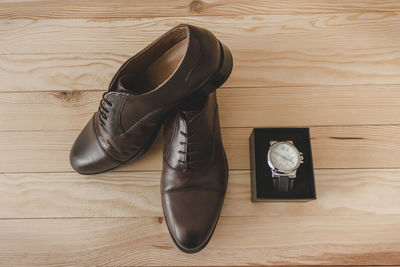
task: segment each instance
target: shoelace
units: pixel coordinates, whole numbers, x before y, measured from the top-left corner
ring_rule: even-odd
[[[179,133],[186,137],[186,142],[180,142],[181,145],[186,145],[186,151],[179,150],[178,153],[180,154],[184,154],[185,156],[185,160],[179,160],[179,162],[185,165],[185,168],[191,168],[194,163],[198,161],[195,160],[194,161],[192,156],[197,153],[199,153],[197,151],[193,151],[192,149],[195,142],[194,140],[193,142],[193,136],[196,134],[194,133],[189,134],[182,131]]]
[[[107,120],[108,119],[107,114],[110,112],[106,107],[107,104],[110,107],[112,107],[112,103],[105,98],[105,97],[108,92],[104,92],[102,96],[102,98],[100,102],[99,108],[98,112],[99,111],[100,116],[99,117],[100,123],[104,128],[105,124],[105,120]]]

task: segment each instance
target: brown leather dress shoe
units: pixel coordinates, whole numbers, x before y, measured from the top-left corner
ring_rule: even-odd
[[[206,98],[179,110],[172,114],[164,123],[164,139],[163,168],[161,182],[161,195],[163,211],[170,234],[178,248],[187,253],[193,253],[199,251],[206,246],[212,235],[217,223],[223,203],[227,186],[228,168],[223,144],[221,139],[217,104],[215,91]]]
[[[166,114],[188,99],[212,92],[224,82],[230,74],[232,66],[232,57],[228,49],[218,41],[214,35],[205,29],[188,25],[178,25],[123,64],[110,83],[109,90],[103,96],[98,110],[89,121],[76,140],[71,150],[70,157],[71,166],[78,172],[85,174],[93,174],[110,170],[137,159],[149,148],[154,140]]]

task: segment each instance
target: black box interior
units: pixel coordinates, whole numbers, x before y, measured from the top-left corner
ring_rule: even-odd
[[[254,128],[250,136],[250,155],[251,177],[251,181],[252,201],[293,200],[309,200],[316,199],[316,193],[312,157],[309,128]],[[272,173],[268,163],[267,156],[270,144],[270,141],[287,141],[291,140],[299,151],[303,153],[304,163],[300,165],[297,171],[293,189],[289,192],[278,192],[273,189],[273,182]]]

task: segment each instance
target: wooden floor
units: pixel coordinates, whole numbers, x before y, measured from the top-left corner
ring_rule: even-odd
[[[377,0],[208,0],[204,1],[124,0],[109,1],[105,0],[1,0],[0,5],[0,265],[56,266],[129,265],[387,265],[400,264],[400,1]],[[230,180],[221,218],[211,242],[202,252],[192,255],[183,254],[173,244],[162,215],[159,191],[162,141],[159,137],[151,150],[138,162],[110,173],[85,177],[73,172],[68,161],[69,149],[80,130],[96,110],[102,93],[119,66],[153,40],[178,23],[189,23],[208,28],[230,48],[234,57],[234,68],[230,79],[218,92],[223,137],[230,167]],[[294,126],[310,127],[311,131],[318,199],[307,203],[251,203],[250,196],[248,137],[253,127]]]

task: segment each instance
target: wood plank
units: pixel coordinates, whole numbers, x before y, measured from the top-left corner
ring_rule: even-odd
[[[67,219],[0,220],[0,261],[2,265],[22,265],[37,266],[52,265],[63,266],[77,265],[82,266],[105,265],[120,266],[155,265],[159,266],[172,265],[246,265],[267,264],[280,265],[315,264],[334,265],[369,264],[373,265],[396,264],[400,263],[400,227],[400,215],[392,216],[350,216],[244,217],[221,217],[211,242],[202,252],[195,254],[186,254],[179,251],[170,238],[164,220],[157,218]]]
[[[38,54],[16,55],[0,55],[0,79],[3,83],[0,92],[23,91],[61,91],[98,90],[107,89],[110,81],[117,70],[131,54],[100,53],[96,54]],[[274,57],[273,53],[264,53],[266,48],[254,52],[244,51],[239,51],[234,54],[235,59],[233,73],[223,87],[236,87],[297,86],[338,85],[347,84],[349,88],[358,84],[398,84],[397,78],[393,75],[379,71],[373,74],[369,72],[361,75],[358,71],[364,71],[369,63],[361,65],[354,64],[350,62],[335,63],[327,59],[332,69],[328,70],[318,65],[323,63],[306,63],[312,59],[297,59],[293,61],[294,54],[290,55],[283,53],[281,58]],[[390,69],[396,73],[398,65],[389,62],[379,61],[378,65]],[[285,61],[293,62],[288,65]],[[359,57],[354,52],[353,56]]]
[[[107,18],[138,17],[191,16],[195,15],[200,16],[209,15],[216,16],[256,14],[309,13],[357,12],[369,12],[382,11],[391,12],[400,10],[400,6],[398,1],[388,0],[381,1],[367,0],[357,0],[347,1],[338,5],[337,1],[331,0],[322,2],[318,0],[287,0],[278,2],[269,0],[198,0],[169,0],[168,2],[161,0],[148,0],[144,1],[136,0],[116,0],[112,1],[98,0],[84,2],[76,0],[65,0],[61,2],[53,0],[39,0],[35,1],[27,0],[12,1],[8,0],[3,0],[0,4],[0,19],[11,19],[30,18],[34,19],[49,18]]]
[[[314,158],[314,165],[318,168],[334,168],[334,166],[339,166],[342,168],[351,168],[353,164],[360,168],[382,168],[386,168],[390,165],[394,168],[400,167],[400,144],[399,140],[400,128],[396,126],[378,127],[372,126],[364,127],[319,127],[311,128],[312,147]]]
[[[102,89],[106,90],[114,74],[126,59],[130,57],[128,54],[59,54],[55,55],[49,54],[27,55],[0,55],[0,79],[2,83],[0,91],[58,91],[62,90],[66,91],[75,90],[89,90]]]
[[[110,173],[87,177],[74,173],[26,173],[0,174],[0,218],[59,218],[94,217],[162,217],[162,213],[159,187],[161,172],[113,172]],[[229,175],[229,183],[222,216],[285,216],[289,214],[293,216],[363,216],[400,215],[400,170],[396,169],[342,170],[334,169],[324,170],[318,169],[315,174],[318,199],[314,201],[304,202],[286,202],[252,203],[250,199],[250,171],[231,171]]]
[[[397,85],[381,85],[379,86],[353,86],[299,87],[239,88],[222,88],[218,90],[218,94],[220,118],[222,127],[266,127],[341,125],[369,125],[400,124],[400,91]],[[80,130],[98,108],[103,91],[57,91],[53,92],[36,92],[0,93],[0,131],[30,131],[34,130],[51,131]]]
[[[312,127],[311,132],[314,163],[315,168],[398,168],[400,164],[400,126],[339,126],[335,127]],[[5,172],[67,172],[72,171],[69,162],[69,150],[79,131],[50,132],[44,131],[33,131],[31,132],[0,132],[0,171]],[[248,138],[251,132],[252,128],[223,128],[222,133],[230,170],[249,170],[249,155]],[[160,135],[150,150],[136,162],[117,170],[120,171],[137,171],[160,170],[162,163],[162,140]]]
[[[109,64],[110,56],[103,57],[105,53],[133,55],[173,26],[181,22],[190,23],[208,28],[216,34],[233,52],[235,64],[232,76],[226,86],[235,87],[310,85],[396,84],[400,84],[400,64],[398,60],[400,53],[400,13],[392,12],[378,13],[315,14],[311,15],[270,15],[214,17],[161,18],[141,19],[94,19],[88,20],[78,19],[6,20],[0,21],[0,33],[2,45],[1,54],[35,54],[39,53],[78,54],[99,53],[99,59],[95,59],[93,68],[84,68],[82,79],[86,79],[85,86],[92,77],[93,73],[108,67],[100,64],[105,57],[105,65]],[[46,63],[40,62],[34,59],[33,66],[25,67],[25,70],[41,68],[46,69]],[[83,64],[90,59],[79,56],[72,65]],[[2,65],[12,60],[12,56],[1,59]],[[17,87],[29,87],[28,83],[20,82]],[[18,61],[6,70],[22,63]],[[75,70],[71,70],[73,76],[77,75]],[[54,86],[60,86],[61,81]]]

